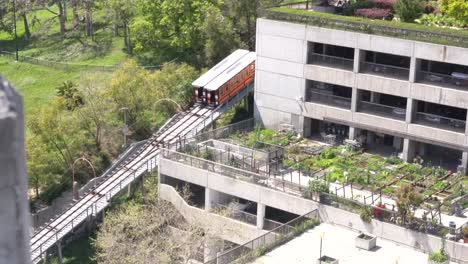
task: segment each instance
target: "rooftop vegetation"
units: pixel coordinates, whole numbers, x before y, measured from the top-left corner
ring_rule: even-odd
[[[328,28],[392,37],[401,38],[411,40],[429,42],[437,44],[450,45],[468,48],[468,31],[461,28],[466,27],[463,21],[452,17],[444,16],[440,13],[421,14],[415,22],[420,23],[413,23],[403,22],[399,19],[387,20],[393,18],[393,13],[387,12],[385,8],[359,8],[357,13],[353,11],[347,15],[317,12],[312,10],[304,10],[289,8],[285,5],[262,10],[262,14],[265,18]],[[444,27],[444,25],[461,27],[459,29]]]

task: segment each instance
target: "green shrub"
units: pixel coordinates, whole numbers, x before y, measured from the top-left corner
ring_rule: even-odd
[[[304,196],[307,198],[312,198],[312,194],[315,193],[329,193],[330,191],[330,187],[329,183],[321,180],[309,180],[308,185],[304,193]]]
[[[424,6],[423,1],[419,0],[398,0],[395,6],[394,7],[396,13],[403,22],[414,22],[414,20],[418,18],[423,14],[424,10]]]
[[[442,263],[443,262],[447,261],[449,258],[448,254],[443,250],[445,249],[440,249],[439,251],[433,252],[429,255],[429,260],[436,262]]]
[[[372,213],[370,208],[362,208],[360,213],[360,217],[362,221],[366,223],[370,223],[372,219]]]

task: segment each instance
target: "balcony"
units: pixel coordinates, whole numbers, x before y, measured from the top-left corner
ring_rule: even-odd
[[[346,58],[321,54],[315,53],[309,53],[308,58],[308,63],[310,64],[324,66],[334,68],[338,68],[340,69],[352,71],[354,66],[354,61],[355,60]]]
[[[359,111],[365,113],[376,115],[403,121],[406,119],[406,109],[402,108],[394,107],[381,104],[371,103],[372,102],[361,101],[359,107]]]
[[[418,82],[425,84],[430,84],[443,87],[458,89],[468,90],[468,74],[459,73],[455,72],[450,75],[424,71],[418,71]]]
[[[466,120],[455,119],[427,113],[417,112],[415,116],[415,123],[431,127],[447,130],[460,133],[465,133],[466,124]]]
[[[402,80],[407,81],[409,80],[409,69],[407,68],[400,67],[383,64],[367,62],[362,62],[360,65],[360,73],[371,74],[386,77]]]
[[[306,100],[307,102],[311,102],[342,108],[349,110],[351,109],[351,98],[343,97],[325,93],[322,91],[312,89],[308,89],[307,92],[306,96]]]

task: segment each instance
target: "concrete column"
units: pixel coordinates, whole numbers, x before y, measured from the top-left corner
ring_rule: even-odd
[[[405,138],[403,144],[403,160],[406,162],[412,162],[416,152],[416,142],[415,142],[412,140]]]
[[[258,203],[257,204],[257,228],[259,229],[263,229],[264,227],[264,223],[266,207],[264,204]]]
[[[468,169],[467,170],[468,164],[468,152],[463,152],[462,155],[462,161],[461,165],[463,168],[464,169],[460,172],[464,175],[467,175]]]
[[[0,263],[31,263],[30,252],[30,218],[29,205],[27,197],[28,189],[28,180],[26,172],[26,157],[24,143],[24,125],[23,104],[21,96],[0,76]]]
[[[61,240],[58,240],[57,245],[57,250],[58,262],[59,264],[63,264],[62,249]]]
[[[420,70],[421,66],[421,60],[411,56],[410,67],[409,81],[414,83],[415,82],[417,81],[417,74]]]
[[[210,238],[212,237],[207,237],[205,238],[204,249],[204,261],[205,263],[210,261],[214,259],[218,256],[218,253],[222,251],[223,245],[222,241],[220,239]]]
[[[311,137],[312,133],[312,122],[311,118],[304,117],[303,124],[303,137],[306,138]]]
[[[352,88],[351,108],[351,110],[353,113],[358,111],[358,104],[360,100],[360,92],[358,88]]]
[[[354,67],[353,69],[354,73],[359,73],[360,69],[360,62],[365,60],[365,53],[366,51],[359,49],[355,49],[354,56]]]
[[[370,95],[370,102],[373,103],[380,104],[380,94],[376,92],[371,92]]]
[[[350,126],[349,129],[349,139],[351,140],[355,140],[356,138],[356,128]]]
[[[413,123],[414,122],[415,114],[416,113],[418,104],[416,100],[411,98],[407,98],[406,118],[406,123],[409,124]]]
[[[209,188],[205,188],[205,210],[208,212],[212,210],[213,208],[213,204],[218,204],[219,202],[219,193]]]

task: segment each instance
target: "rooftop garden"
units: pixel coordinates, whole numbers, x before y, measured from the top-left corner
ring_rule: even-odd
[[[441,0],[437,1],[415,0],[351,0],[347,1],[316,0],[312,1],[298,1],[263,10],[263,16],[270,19],[286,21],[343,30],[421,41],[464,47],[468,47],[468,17],[464,14],[468,13],[468,4],[463,0]],[[336,5],[337,2],[344,3],[340,6],[330,6],[329,2]]]
[[[439,207],[446,212],[451,212],[451,201],[468,193],[468,177],[459,174],[446,169],[419,161],[415,163],[406,163],[394,156],[385,157],[352,149],[346,146],[333,146],[319,145],[307,139],[302,139],[289,132],[277,132],[266,129],[257,129],[248,133],[239,133],[231,135],[230,139],[236,141],[240,144],[258,149],[263,147],[257,142],[264,142],[284,147],[284,156],[282,162],[282,169],[292,171],[300,171],[301,175],[320,179],[326,182],[341,186],[346,185],[356,189],[369,191],[394,199],[401,187],[410,184],[416,192],[422,196],[423,202],[423,207],[432,208]],[[461,203],[462,209],[468,208],[468,203]]]

